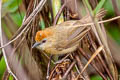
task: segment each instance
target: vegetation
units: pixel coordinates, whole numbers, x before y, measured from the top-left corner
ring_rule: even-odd
[[[120,14],[120,6],[118,5],[120,2],[119,0],[2,0],[1,3],[1,21],[2,33],[0,33],[0,40],[1,46],[4,46],[4,48],[0,49],[0,80],[12,80],[16,79],[21,80],[43,80],[46,78],[50,80],[57,80],[61,79],[70,80],[76,80],[81,78],[87,80],[117,80],[119,79],[118,74],[119,76],[120,60],[120,53],[119,55],[120,49],[120,18],[119,20]],[[64,23],[66,21],[70,21],[68,20],[72,20],[76,21],[77,25],[84,27],[86,26],[91,28],[90,29],[81,39],[82,39],[79,43],[80,45],[76,51],[63,55],[56,55],[46,54],[43,52],[37,49],[36,48],[32,49],[32,46],[35,42],[35,35],[37,31],[42,30],[48,27],[55,25]],[[102,21],[106,21],[104,20],[109,20],[104,23],[99,24],[101,20]],[[60,61],[61,62],[56,64],[54,63],[58,61],[58,62]],[[96,17],[96,16],[100,16],[101,17]],[[113,18],[115,17],[116,19]],[[82,20],[80,21],[77,20]],[[78,34],[81,35],[83,34]]]

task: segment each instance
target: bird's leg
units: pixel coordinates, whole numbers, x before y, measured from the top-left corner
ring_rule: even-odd
[[[50,57],[47,68],[47,74],[46,79],[50,78],[49,77],[50,70],[50,66],[53,55],[51,53]]]

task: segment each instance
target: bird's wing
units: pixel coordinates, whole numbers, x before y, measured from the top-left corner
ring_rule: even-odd
[[[74,46],[80,42],[80,41],[83,37],[90,29],[90,27],[82,27],[78,28],[72,28],[66,29],[66,31],[59,30],[64,33],[59,34],[59,32],[57,36],[58,36],[58,37],[56,45],[57,50],[58,48],[62,50],[62,49],[66,49]],[[64,30],[64,29],[63,28],[63,30]],[[62,35],[62,36],[61,37],[61,35]]]
[[[59,25],[64,27],[60,27],[62,28],[65,28],[68,27],[68,29],[65,29],[66,30],[65,32],[64,29],[62,30],[64,31],[61,31],[62,29],[59,31],[63,32],[64,32],[62,37],[64,37],[60,39],[64,39],[59,42],[58,40],[58,44],[57,44],[59,48],[68,48],[73,46],[79,43],[82,38],[90,29],[90,27],[88,26],[78,26],[79,25],[92,22],[91,17],[88,15],[79,20],[73,21],[67,21]],[[102,9],[96,14],[95,18],[101,19],[100,18],[104,17],[104,16],[106,12],[104,9]],[[73,27],[77,25],[78,27]]]
[[[76,45],[79,44],[79,43],[81,40],[87,33],[90,29],[90,27],[85,27],[85,28],[81,30],[78,32],[79,29],[76,30],[72,35],[68,37],[67,42],[67,46],[66,44],[65,48],[68,48]],[[78,34],[77,35],[73,37],[74,34]]]

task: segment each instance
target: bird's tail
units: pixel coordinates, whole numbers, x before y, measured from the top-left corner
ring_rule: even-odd
[[[99,18],[97,19],[103,18],[106,14],[107,11],[103,8],[101,8],[100,11],[99,10],[95,16],[95,18]]]
[[[74,24],[79,24],[83,23],[81,24],[91,23],[92,21],[91,16],[89,14],[87,15],[81,19],[75,22],[77,23]],[[98,19],[98,20],[104,17],[107,11],[106,10],[102,8],[102,9],[99,10],[94,17]]]

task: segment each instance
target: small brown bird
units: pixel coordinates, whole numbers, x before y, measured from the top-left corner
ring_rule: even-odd
[[[87,16],[85,17],[80,20],[74,20],[66,21],[60,24],[49,27],[43,30],[38,31],[36,34],[35,39],[36,43],[34,44],[32,48],[36,47],[41,50],[45,52],[45,53],[56,54],[63,54],[71,52],[77,49],[78,46],[80,41],[85,34],[90,30],[90,27],[88,26],[79,26],[79,25],[92,22],[91,18],[89,17],[91,16]],[[103,14],[100,14],[104,12],[102,10],[102,12],[100,11],[95,17],[99,19],[101,17],[103,17]]]

